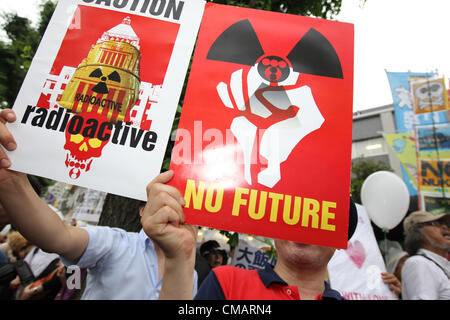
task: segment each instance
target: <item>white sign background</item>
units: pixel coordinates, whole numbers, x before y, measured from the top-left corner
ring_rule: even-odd
[[[379,248],[368,216],[364,207],[357,203],[358,219],[358,223],[355,232],[349,241],[347,250],[336,250],[334,255],[328,265],[328,271],[331,287],[340,292],[347,300],[397,300],[397,298],[382,281],[381,272],[386,272],[385,264]]]
[[[17,150],[7,153],[12,162],[11,169],[93,189],[142,200],[146,200],[146,186],[160,171],[180,95],[202,16],[205,3],[203,0],[194,0],[184,1],[183,12],[179,20],[172,22],[181,24],[159,96],[157,104],[152,106],[152,130],[158,134],[155,148],[150,152],[137,148],[130,148],[110,143],[104,148],[101,158],[95,158],[90,172],[82,174],[75,180],[70,178],[65,163],[67,151],[63,149],[65,142],[64,132],[50,130],[21,123],[27,105],[35,105],[43,89],[43,82],[47,78],[78,4],[111,10],[118,10],[87,3],[81,0],[60,0],[49,24],[13,107],[18,120],[8,126],[18,145]],[[119,11],[133,15],[149,16],[139,11],[134,11],[124,8]],[[149,19],[171,20],[167,18],[149,17]]]

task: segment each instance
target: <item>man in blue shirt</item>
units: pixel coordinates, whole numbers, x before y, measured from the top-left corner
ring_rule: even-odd
[[[143,229],[138,233],[127,232],[118,228],[100,227],[83,228],[66,225],[35,192],[25,174],[8,170],[10,162],[3,148],[13,151],[17,147],[14,139],[4,124],[15,121],[15,113],[10,109],[0,110],[0,183],[0,201],[10,221],[26,238],[44,251],[59,254],[66,264],[75,264],[88,269],[87,283],[83,298],[88,299],[162,299],[168,296],[160,295],[163,284],[162,279],[167,269],[169,273],[186,257],[163,254],[159,245],[147,236],[149,228],[155,230],[161,245],[172,245],[195,258],[196,228],[187,225],[179,226],[184,220],[182,208],[184,200],[176,189],[165,184],[172,178],[174,172],[170,171],[159,175],[147,188],[148,202],[140,210]],[[172,288],[180,285],[181,289],[173,291],[166,290],[172,299],[190,296],[196,292],[196,274],[192,263],[185,272],[178,272],[165,282]],[[154,222],[161,223],[160,216],[155,212],[165,212],[166,223],[176,215],[177,222],[165,227],[162,231],[152,226]],[[163,235],[166,230],[176,237],[175,241]],[[174,233],[172,228],[176,228]]]
[[[129,300],[133,299],[141,300],[145,299],[154,300],[158,299],[161,289],[163,272],[162,265],[164,258],[160,248],[152,242],[142,229],[139,233],[133,232],[127,232],[121,229],[105,227],[89,227],[85,228],[89,235],[88,247],[77,263],[63,259],[65,265],[77,265],[88,270],[85,289],[81,299],[90,300],[107,300],[112,299]],[[197,275],[194,273],[193,294],[197,292]]]

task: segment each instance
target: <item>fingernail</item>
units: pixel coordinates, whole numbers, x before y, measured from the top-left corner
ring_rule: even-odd
[[[6,116],[7,120],[12,121],[16,120],[15,119],[15,117],[12,113],[8,113]]]
[[[168,170],[167,173],[169,175],[173,175],[174,173],[174,171],[172,170]]]
[[[179,204],[180,202],[181,206],[185,206],[186,203],[184,198],[182,197],[179,198]]]
[[[15,149],[16,147],[16,143],[12,142],[8,143],[6,146],[7,150],[10,150],[11,151]]]
[[[3,168],[9,167],[10,163],[11,162],[7,159],[1,159],[0,163],[1,167],[5,167]]]

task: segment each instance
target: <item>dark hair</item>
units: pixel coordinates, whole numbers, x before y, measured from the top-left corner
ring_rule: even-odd
[[[200,247],[200,254],[201,256],[206,258],[209,254],[215,251],[222,255],[223,259],[222,261],[222,265],[227,265],[228,255],[226,251],[226,250],[221,249],[221,247],[219,243],[215,240],[210,240],[203,243]]]
[[[211,240],[207,241],[200,246],[200,255],[204,257],[214,250],[220,248],[220,247],[219,243],[215,240]]]
[[[422,247],[424,236],[423,225],[421,224],[416,224],[411,227],[406,234],[405,237],[404,241],[405,251],[411,256],[416,254],[418,250]]]

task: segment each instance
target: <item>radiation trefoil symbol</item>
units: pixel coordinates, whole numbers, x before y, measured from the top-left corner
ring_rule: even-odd
[[[215,40],[208,53],[207,59],[244,65],[251,67],[239,69],[233,72],[228,83],[220,82],[216,87],[219,97],[224,105],[239,112],[238,116],[233,119],[230,128],[242,148],[244,160],[244,176],[248,184],[252,185],[251,160],[253,150],[256,146],[260,155],[267,159],[267,167],[257,174],[257,182],[271,188],[281,180],[280,164],[287,159],[296,145],[307,135],[321,127],[325,120],[314,100],[310,87],[297,84],[300,73],[343,79],[343,75],[340,61],[332,45],[321,33],[312,28],[295,44],[287,56],[282,56],[273,52],[268,54],[264,51],[254,29],[248,19],[234,23]],[[265,130],[257,146],[257,130]]]
[[[100,82],[93,87],[92,90],[93,91],[100,94],[108,94],[109,92],[106,82],[107,80],[112,81],[119,83],[120,83],[121,79],[120,74],[116,71],[114,71],[107,76],[104,76],[101,69],[99,68],[96,69],[90,73],[89,77],[98,78],[100,79]]]

